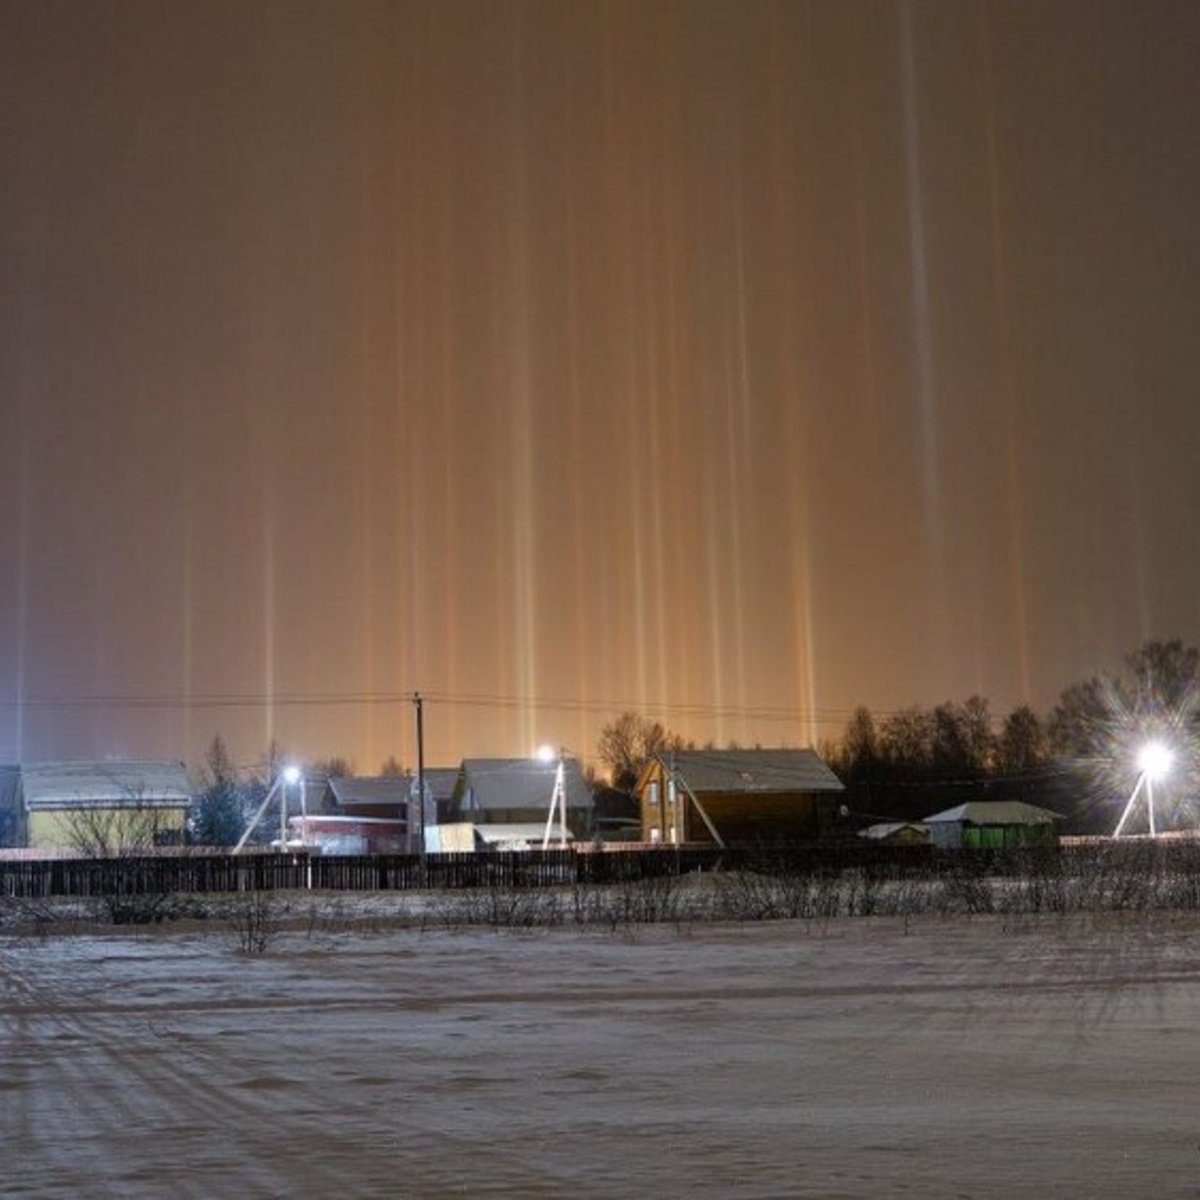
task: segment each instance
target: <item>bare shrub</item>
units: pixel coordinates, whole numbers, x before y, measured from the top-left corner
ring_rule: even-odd
[[[964,852],[951,869],[940,878],[939,896],[935,906],[943,913],[956,913],[972,915],[994,912],[995,906],[991,883],[985,872],[983,860],[971,852]]]
[[[663,874],[638,880],[623,880],[610,890],[610,900],[617,925],[667,923],[675,921],[680,917],[680,895],[677,876]]]
[[[499,928],[526,928],[561,924],[564,918],[560,899],[556,893],[537,888],[513,887],[500,882],[455,893],[439,893],[434,906],[435,919],[445,927],[480,926]]]
[[[89,806],[71,810],[63,821],[70,847],[93,862],[90,904],[93,918],[119,925],[153,924],[192,914],[193,904],[171,890],[170,874],[154,856],[155,849],[175,839],[178,831],[168,809],[139,794],[133,792],[119,804]]]
[[[259,955],[266,953],[281,931],[284,916],[288,913],[288,905],[280,903],[275,893],[268,891],[253,891],[240,894],[233,903],[229,918],[229,924],[235,936],[237,948],[241,953]]]

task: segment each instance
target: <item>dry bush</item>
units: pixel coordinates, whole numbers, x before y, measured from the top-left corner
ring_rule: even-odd
[[[228,920],[230,926],[235,936],[237,948],[241,953],[259,955],[266,953],[281,931],[289,906],[285,903],[281,903],[276,893],[268,891],[254,891],[240,894],[233,903]]]

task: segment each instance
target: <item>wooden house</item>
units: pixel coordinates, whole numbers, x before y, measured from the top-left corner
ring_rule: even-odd
[[[475,758],[462,760],[451,808],[451,820],[486,826],[513,825],[545,825],[550,814],[558,765],[556,760]],[[562,762],[566,807],[566,825],[572,838],[587,837],[592,829],[593,808],[592,795],[577,760],[568,758]]]
[[[750,845],[767,843],[811,841],[831,834],[838,821],[839,796],[844,786],[818,755],[810,749],[761,749],[757,750],[716,750],[663,752],[653,758],[644,766],[636,788],[640,809],[643,840],[652,844],[690,844]]]
[[[184,764],[176,761],[121,761],[117,762],[64,762],[21,765],[17,781],[18,842],[30,847],[73,850],[92,855],[181,843],[185,837],[192,794]]]

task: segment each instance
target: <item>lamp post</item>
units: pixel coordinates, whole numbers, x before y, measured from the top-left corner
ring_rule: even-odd
[[[1157,837],[1153,784],[1164,777],[1170,772],[1173,761],[1173,755],[1169,747],[1160,742],[1154,741],[1145,744],[1139,752],[1137,762],[1139,773],[1136,783],[1114,831],[1113,838],[1120,837],[1141,792],[1145,794],[1150,837]]]
[[[541,849],[548,850],[556,812],[559,814],[560,844],[564,848],[568,845],[569,835],[567,826],[564,754],[561,747],[557,754],[557,760],[550,806],[545,827]],[[535,755],[539,761],[547,764],[555,760],[555,752],[551,746],[541,746]]]
[[[280,852],[285,851],[287,846],[286,826],[287,820],[287,786],[299,783],[301,788],[300,794],[302,815],[306,818],[306,802],[303,782],[303,774],[299,767],[290,763],[277,775],[245,830],[234,848],[234,853],[241,851],[253,831],[261,820],[273,798],[278,792],[280,799]],[[307,836],[305,822],[305,841]]]

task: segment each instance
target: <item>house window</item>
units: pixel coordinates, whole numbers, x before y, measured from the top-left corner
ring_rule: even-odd
[[[657,811],[660,802],[659,783],[656,779],[647,785],[647,802],[651,809]]]

